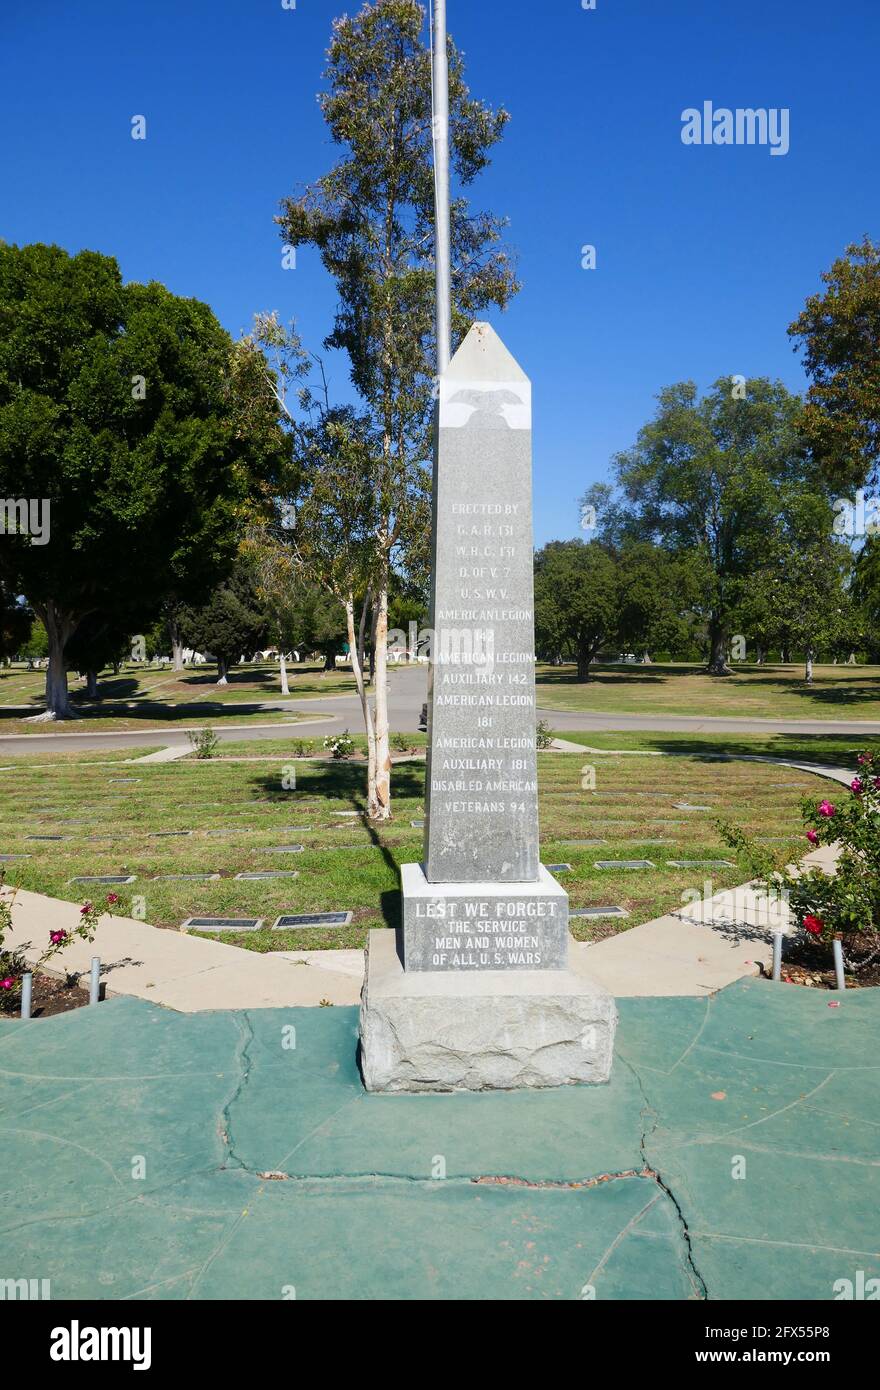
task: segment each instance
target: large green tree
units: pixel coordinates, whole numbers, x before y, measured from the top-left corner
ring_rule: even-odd
[[[729,379],[722,379],[701,399],[693,382],[679,383],[660,391],[656,416],[640,430],[636,445],[613,460],[617,494],[597,516],[599,535],[618,543],[635,538],[657,542],[672,553],[691,556],[702,574],[710,649],[708,669],[714,675],[727,674],[726,656],[738,583],[758,566],[766,539],[776,525],[780,507],[780,488],[811,475],[812,467],[799,426],[802,402],[782,385],[762,378],[749,380],[741,392]]]
[[[804,425],[829,480],[836,485],[857,488],[869,481],[876,482],[880,460],[880,245],[866,238],[849,246],[822,277],[826,290],[809,297],[804,309],[788,330],[803,350],[805,367],[811,380],[804,415]]]
[[[776,643],[786,652],[798,651],[803,654],[805,683],[812,685],[814,664],[821,651],[834,651],[853,642],[857,624],[851,592],[852,555],[847,545],[832,535],[833,512],[827,497],[796,486],[781,489],[779,511],[772,530],[765,535],[761,553],[753,569],[740,580],[733,606],[733,619],[761,649]]]
[[[335,325],[325,343],[348,354],[352,381],[370,417],[369,436],[377,441],[369,466],[370,508],[377,518],[370,528],[365,591],[370,597],[376,657],[375,703],[370,719],[369,814],[378,819],[390,816],[390,759],[386,674],[389,584],[396,554],[424,536],[430,475],[430,429],[436,357],[434,335],[434,189],[430,51],[425,42],[425,10],[414,0],[376,0],[334,23],[320,105],[340,159],[303,193],[284,200],[279,219],[283,240],[293,246],[315,246],[339,293]],[[461,55],[449,40],[451,153],[456,192],[452,205],[452,286],[454,334],[460,338],[486,305],[504,307],[517,287],[509,258],[501,243],[502,221],[488,213],[473,211],[463,193],[485,167],[509,117],[469,96]]]
[[[232,343],[206,304],[174,296],[158,283],[123,285],[116,260],[87,250],[71,257],[58,246],[0,246],[0,494],[50,501],[49,543],[32,546],[26,536],[9,537],[0,550],[0,573],[25,596],[46,627],[49,651],[45,718],[70,716],[64,647],[84,618],[96,613],[123,614],[136,604],[155,611],[169,593],[188,594],[192,576],[225,569],[235,551],[240,511],[278,461],[283,444],[267,399],[255,407],[268,424],[252,436],[246,429],[231,367]]]
[[[186,644],[214,657],[217,664],[217,685],[227,685],[229,669],[244,656],[249,659],[259,649],[265,638],[269,625],[265,608],[260,596],[258,579],[251,556],[240,556],[224,581],[200,608],[180,610],[180,625]]]
[[[591,664],[601,649],[616,638],[620,602],[619,569],[614,557],[602,543],[573,540],[551,542],[536,553],[534,578],[535,590],[535,634],[538,653],[550,659],[560,656],[577,662],[578,681],[588,681]]]

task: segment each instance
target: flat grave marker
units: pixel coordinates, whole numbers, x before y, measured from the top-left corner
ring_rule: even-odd
[[[266,871],[256,871],[240,872],[234,876],[236,880],[243,881],[259,881],[278,878],[295,878],[299,876],[297,871],[268,870]]]
[[[268,847],[261,849],[260,853],[297,853],[304,852],[305,846],[301,844],[295,844],[284,846]]]
[[[674,803],[673,809],[683,811],[710,811],[714,809],[714,806],[708,805],[703,805],[691,804],[687,802]]]
[[[597,918],[601,917],[624,918],[630,915],[629,910],[618,906],[598,906],[570,910],[570,916],[582,918]]]
[[[0,856],[0,861],[5,862],[32,857],[32,855],[28,853],[2,853]]]
[[[723,859],[698,859],[696,860],[670,860],[666,861],[667,866],[679,868],[727,867],[736,867],[733,862]]]
[[[609,860],[595,861],[595,867],[604,870],[619,868],[630,870],[638,870],[657,867],[652,861],[646,860]]]
[[[263,926],[264,919],[207,917],[192,917],[181,923],[181,930],[190,929],[202,930],[231,931],[235,930],[250,931],[257,930]]]
[[[193,830],[165,830],[156,832],[150,832],[150,836],[158,838],[179,837],[187,837],[193,834]]]
[[[221,876],[219,873],[194,873],[192,874],[180,873],[178,874],[160,874],[152,876],[152,881],[156,882],[167,881],[218,881]]]
[[[111,884],[127,884],[136,881],[136,875],[93,875],[91,876],[76,876],[67,881],[70,883],[88,883]]]
[[[289,929],[299,929],[313,926],[338,927],[349,925],[352,919],[352,911],[335,912],[304,914],[289,914],[279,916],[272,925],[272,930]]]
[[[603,839],[597,838],[589,839],[563,839],[555,842],[567,847],[597,847],[607,842]]]
[[[570,863],[552,863],[543,866],[550,872],[556,874],[562,874],[572,872],[572,867]]]

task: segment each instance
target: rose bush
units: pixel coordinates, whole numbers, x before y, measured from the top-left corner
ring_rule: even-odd
[[[802,798],[802,813],[806,827],[805,838],[811,848],[834,844],[840,849],[835,872],[830,874],[813,865],[798,869],[776,870],[770,851],[758,846],[734,826],[718,826],[727,842],[744,857],[762,888],[786,893],[793,918],[815,940],[830,942],[840,935],[849,969],[857,969],[880,955],[880,756],[869,750],[857,755],[858,772],[841,798]]]
[[[28,971],[38,973],[50,959],[76,938],[91,942],[94,938],[101,917],[106,913],[112,914],[119,901],[118,895],[112,892],[107,895],[105,904],[99,907],[90,901],[82,904],[78,923],[70,930],[55,929],[48,933],[48,944],[35,962],[30,965],[19,948],[12,950],[4,949],[5,938],[12,926],[12,911],[16,890],[7,890],[0,873],[0,1007],[9,1009],[21,990],[21,977]]]

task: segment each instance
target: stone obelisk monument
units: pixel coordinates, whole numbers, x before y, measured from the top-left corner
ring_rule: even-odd
[[[390,931],[371,931],[360,1020],[362,1069],[368,1090],[397,1091],[507,1088],[604,1081],[610,1075],[616,1014],[613,999],[584,975],[581,953],[569,952],[568,895],[540,863],[538,834],[531,482],[531,383],[488,324],[475,324],[440,379],[435,452],[432,613],[424,862],[402,865],[403,925],[398,942]]]

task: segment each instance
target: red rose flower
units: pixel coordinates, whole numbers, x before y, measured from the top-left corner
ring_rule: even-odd
[[[803,926],[808,933],[819,935],[825,927],[824,919],[811,915],[806,915],[803,920]]]

